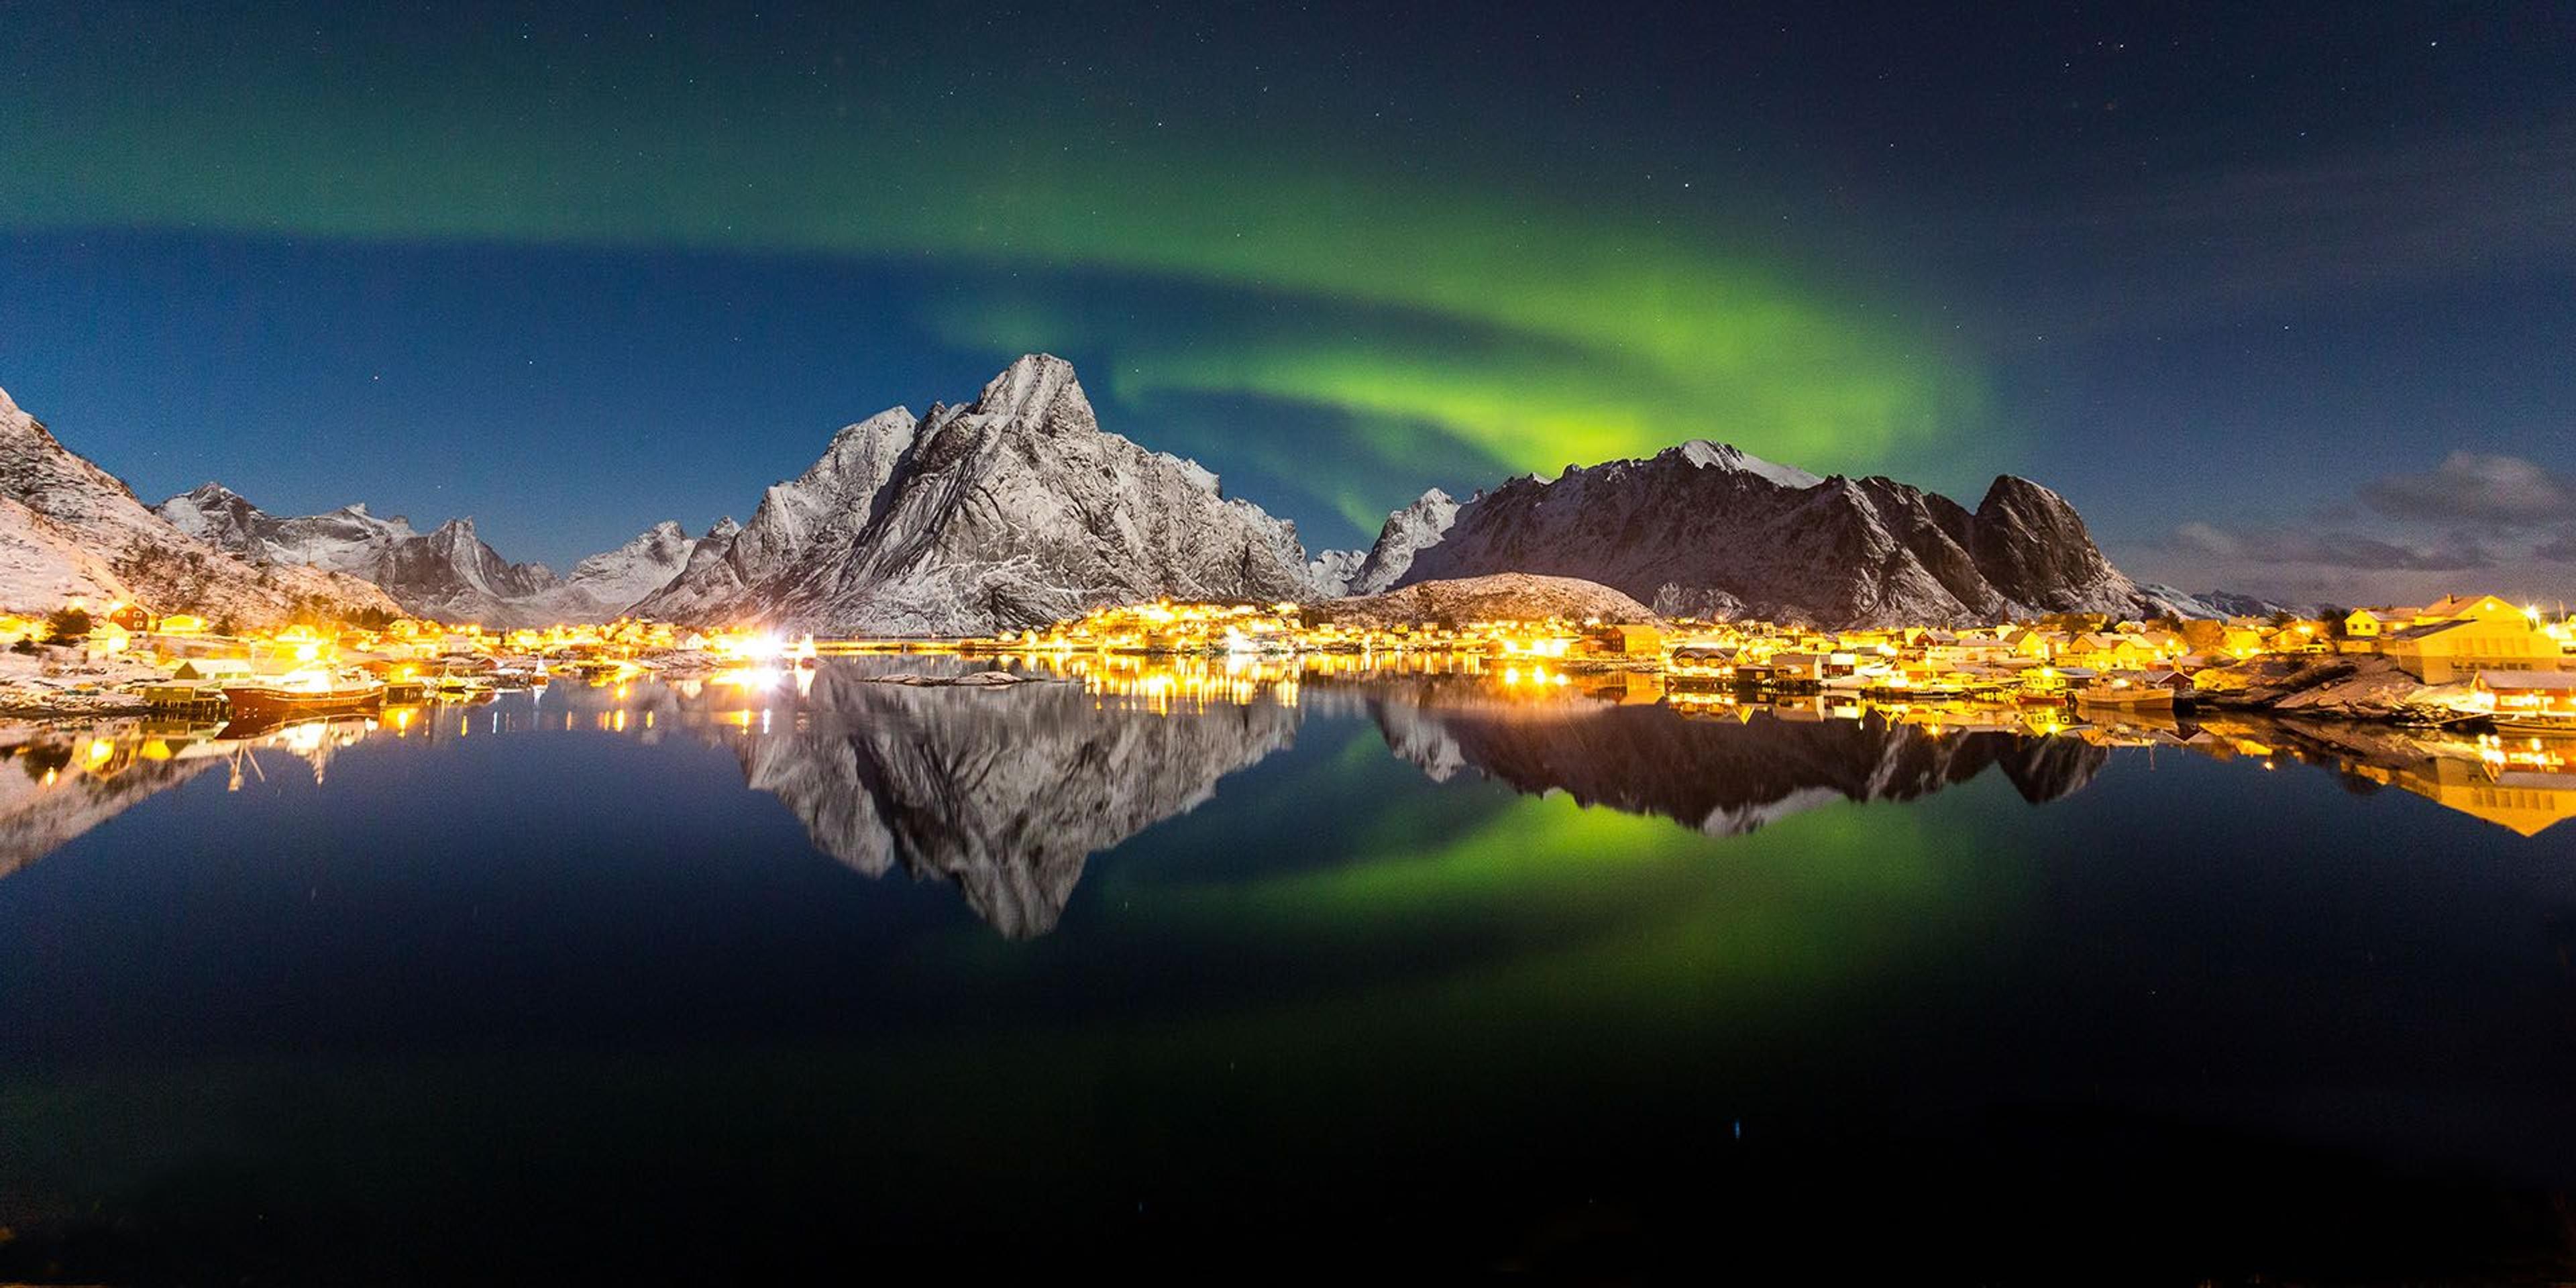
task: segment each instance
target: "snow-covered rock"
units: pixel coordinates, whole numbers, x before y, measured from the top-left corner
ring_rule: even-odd
[[[372,584],[326,570],[247,559],[173,525],[139,501],[122,481],[61,444],[48,430],[0,390],[0,495],[46,521],[41,532],[16,510],[0,516],[0,527],[33,562],[28,571],[0,575],[19,585],[13,595],[35,594],[49,578],[95,579],[102,564],[125,594],[101,585],[100,591],[133,599],[158,612],[189,612],[246,626],[277,624],[301,615],[344,618],[365,612],[397,612],[395,603]],[[63,553],[65,545],[79,551],[77,559]]]
[[[322,569],[374,582],[413,616],[507,627],[610,620],[681,573],[697,545],[676,522],[664,521],[617,548],[585,558],[566,579],[539,563],[511,563],[480,538],[471,519],[452,519],[423,535],[403,517],[378,518],[362,503],[314,516],[273,517],[220,483],[210,482],[154,507],[173,527],[255,561]]]
[[[820,458],[795,480],[774,484],[764,494],[749,522],[736,527],[728,517],[679,575],[635,608],[640,615],[678,621],[724,622],[758,617],[761,596],[774,591],[819,540],[841,548],[854,544],[878,514],[899,460],[914,442],[918,424],[908,408],[892,408],[838,431]]]
[[[36,614],[50,611],[77,597],[101,605],[134,598],[134,593],[103,558],[83,547],[75,536],[17,501],[0,497],[0,612]]]
[[[1035,353],[1014,362],[965,407],[936,406],[918,421],[898,407],[842,431],[818,465],[793,482],[773,487],[723,559],[704,560],[635,608],[639,614],[683,621],[754,622],[821,634],[896,636],[974,635],[1043,624],[1101,605],[1155,598],[1295,600],[1313,597],[1305,556],[1291,525],[1221,493],[1215,475],[1190,461],[1151,451],[1101,429],[1069,363]]]
[[[1326,550],[1318,553],[1307,565],[1307,577],[1313,599],[1336,599],[1352,593],[1352,586],[1366,560],[1367,552],[1360,550]]]
[[[1819,477],[1720,445],[1694,441],[1646,458],[1569,468],[1557,478],[1520,477],[1451,507],[1436,491],[1391,516],[1353,590],[1510,571],[1579,577],[1615,588],[1668,615],[1764,618],[1828,626],[1971,623],[2066,611],[2091,611],[2126,617],[2163,611],[2102,556],[2073,507],[2045,486],[2000,476],[1974,512],[1945,497],[1885,478]]]
[[[1363,561],[1346,584],[1345,594],[1374,595],[1392,586],[1405,576],[1418,553],[1440,541],[1456,519],[1460,504],[1443,491],[1434,487],[1405,507],[1392,512]]]
[[[2217,618],[2250,617],[2267,619],[2286,612],[2302,616],[2312,616],[2316,610],[2311,606],[2288,605],[2257,596],[2222,590],[2213,590],[2193,598],[2207,610],[2205,615]]]

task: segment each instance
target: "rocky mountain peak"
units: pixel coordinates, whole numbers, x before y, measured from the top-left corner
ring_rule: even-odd
[[[1461,504],[1440,488],[1433,487],[1403,508],[1391,513],[1375,542],[1346,582],[1346,594],[1374,595],[1398,583],[1420,551],[1439,542],[1453,523]]]
[[[1768,461],[1752,455],[1733,445],[1695,438],[1661,453],[1657,458],[1671,457],[1699,468],[1734,471],[1752,474],[1791,488],[1812,487],[1823,480],[1805,470]]]
[[[1818,476],[1717,443],[1693,440],[1644,460],[1620,460],[1568,471],[1554,480],[1514,479],[1445,509],[1431,494],[1392,515],[1350,589],[1361,594],[1428,580],[1513,572],[1577,577],[1609,585],[1671,615],[1743,616],[1830,626],[1979,622],[2057,611],[2097,611],[2125,615],[2153,606],[2103,558],[2071,506],[2055,493],[2022,479],[1999,479],[1974,514],[1946,497],[1885,477]]]
[[[1070,363],[1043,353],[1013,361],[964,407],[938,403],[916,426],[901,408],[882,414],[879,435],[836,435],[823,463],[793,484],[775,486],[720,557],[704,546],[680,575],[636,610],[677,620],[756,621],[820,632],[895,635],[977,634],[1042,624],[1099,604],[1167,595],[1268,600],[1306,598],[1313,587],[1292,527],[1243,502],[1224,499],[1212,472],[1102,430]],[[848,455],[859,439],[872,450]]]
[[[1980,516],[2008,513],[2073,517],[2075,512],[2070,503],[2052,489],[2028,479],[2011,475],[1997,475],[1976,509]]]
[[[968,409],[970,414],[1000,422],[1021,425],[1052,435],[1097,432],[1100,426],[1070,362],[1050,354],[1034,353],[1021,357],[987,383],[976,402]]]

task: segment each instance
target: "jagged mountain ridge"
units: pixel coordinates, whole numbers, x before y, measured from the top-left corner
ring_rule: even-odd
[[[1013,363],[966,406],[935,405],[925,417],[896,407],[841,431],[820,461],[797,480],[772,487],[722,557],[703,558],[635,611],[680,620],[751,622],[825,634],[897,636],[973,635],[1045,624],[1100,605],[1156,598],[1291,600],[1313,597],[1314,583],[1292,525],[1221,493],[1216,475],[1185,459],[1151,451],[1101,428],[1070,364],[1049,354],[1030,354]]]
[[[375,583],[410,615],[502,627],[610,620],[669,581],[686,566],[696,544],[676,522],[663,521],[613,550],[586,557],[566,579],[540,563],[511,563],[480,538],[471,519],[451,519],[424,535],[401,516],[379,517],[358,503],[319,516],[271,516],[221,483],[209,482],[155,506],[155,512],[180,531],[249,559],[328,570]]]
[[[2108,563],[2073,507],[2052,490],[2015,476],[1998,477],[1974,512],[1939,494],[1883,477],[1821,477],[1758,459],[1728,445],[1693,441],[1646,458],[1568,468],[1554,480],[1525,475],[1457,504],[1436,490],[1391,516],[1350,589],[1362,593],[1424,581],[1514,571],[1581,578],[1617,588],[1668,615],[1763,618],[1824,626],[1970,624],[2065,611],[2103,612],[2115,616],[2208,615],[2197,602],[2171,602],[2142,588]]]
[[[25,602],[8,606],[33,610],[53,607],[68,593],[130,598],[158,612],[189,612],[251,626],[280,624],[302,614],[342,617],[399,611],[393,600],[367,581],[307,567],[257,562],[181,531],[142,503],[121,480],[71,450],[0,389],[0,497],[17,504],[0,511],[0,540],[30,561],[0,576],[0,593]]]

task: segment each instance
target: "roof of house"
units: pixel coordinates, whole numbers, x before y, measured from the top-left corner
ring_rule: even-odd
[[[174,674],[175,678],[182,678],[240,675],[252,673],[255,668],[247,660],[220,658],[197,658],[184,661]]]
[[[2455,620],[2445,620],[2419,625],[2410,626],[2392,633],[2387,638],[2396,641],[2423,639],[2443,632],[2461,628],[2473,624],[2468,622]]]
[[[2562,671],[2482,671],[2477,676],[2478,684],[2490,689],[2541,690],[2560,692],[2576,692],[2576,672]]]

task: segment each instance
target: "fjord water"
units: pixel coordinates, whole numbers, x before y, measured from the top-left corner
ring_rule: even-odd
[[[1140,1271],[1706,1278],[1787,1261],[1828,1279],[1864,1267],[1987,1281],[2564,1274],[2576,1115],[2576,827],[2525,831],[2402,789],[2404,744],[2383,732],[2050,737],[1618,703],[1563,685],[1536,699],[1494,677],[1135,673],[980,692],[867,683],[887,663],[833,662],[803,684],[581,687],[212,741],[139,726],[15,743],[0,857],[0,1277],[128,1281],[753,1280],[801,1266]],[[2317,751],[2347,736],[2395,771]]]

